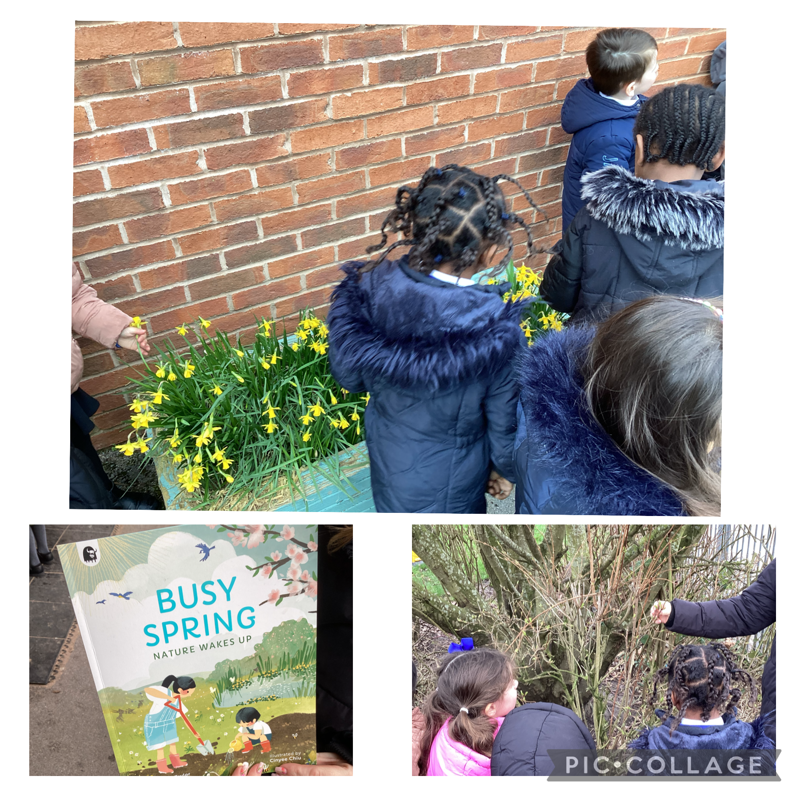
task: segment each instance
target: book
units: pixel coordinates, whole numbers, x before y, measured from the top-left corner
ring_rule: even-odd
[[[190,525],[163,528],[61,545],[58,551],[119,770],[124,775],[230,775],[245,762],[251,774],[268,773],[284,762],[316,763],[316,668],[317,526]]]

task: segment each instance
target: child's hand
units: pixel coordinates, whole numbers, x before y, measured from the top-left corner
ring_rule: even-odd
[[[309,764],[286,763],[276,767],[274,775],[279,776],[351,776],[354,768],[334,753],[318,753],[316,765]]]
[[[506,499],[510,494],[513,488],[513,484],[507,480],[496,471],[492,470],[486,485],[486,492],[496,499],[501,500]]]
[[[666,624],[671,614],[672,608],[671,603],[667,601],[658,601],[652,605],[650,613],[651,616],[656,623]]]
[[[120,347],[131,350],[135,352],[140,348],[145,355],[150,353],[150,347],[147,341],[147,333],[145,329],[128,326],[120,333],[117,343]]]

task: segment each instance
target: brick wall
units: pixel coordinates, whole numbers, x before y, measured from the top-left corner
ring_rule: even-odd
[[[76,24],[73,260],[103,299],[145,319],[152,342],[181,341],[174,328],[201,315],[229,333],[252,328],[254,315],[277,319],[311,306],[324,311],[340,262],[363,256],[365,247],[379,240],[378,229],[401,183],[415,181],[429,166],[457,162],[491,174],[508,173],[521,181],[548,216],[535,215],[536,244],[550,246],[560,235],[560,183],[570,138],[559,128],[560,102],[585,70],[584,50],[597,28],[135,22]],[[128,422],[126,376],[134,374],[138,357],[81,340],[87,363],[83,387],[101,401],[95,441],[100,448],[124,440]],[[725,37],[723,29],[650,28],[659,43],[659,86],[680,81],[707,83],[710,54]],[[530,222],[533,215],[519,192],[505,184],[514,209]]]

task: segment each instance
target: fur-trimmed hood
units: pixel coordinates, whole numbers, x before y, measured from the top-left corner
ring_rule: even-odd
[[[444,392],[461,382],[490,377],[508,363],[521,343],[520,319],[525,304],[504,302],[501,297],[507,287],[500,285],[456,286],[413,271],[404,257],[397,262],[385,262],[369,272],[358,273],[359,261],[343,265],[346,277],[334,291],[330,316],[330,341],[337,354],[336,361],[344,369],[356,368],[370,382],[382,383],[407,391]]]
[[[581,195],[592,218],[605,222],[613,231],[632,235],[641,241],[649,241],[654,238],[661,239],[668,245],[698,251],[722,249],[724,241],[724,182],[706,181],[681,181],[670,183],[639,178],[621,167],[612,165],[583,176]]]
[[[595,332],[594,327],[574,327],[543,335],[518,361],[521,413],[515,446],[515,464],[518,510],[524,513],[635,515],[656,515],[679,516],[684,514],[681,502],[669,487],[630,461],[589,413],[579,368]]]

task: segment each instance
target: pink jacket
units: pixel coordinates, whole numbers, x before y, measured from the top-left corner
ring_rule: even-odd
[[[72,330],[79,335],[88,337],[109,348],[113,347],[122,330],[130,325],[132,318],[123,312],[99,299],[95,290],[85,284],[77,267],[73,263],[72,268]],[[83,359],[78,345],[73,337],[71,357],[71,394],[77,389],[83,375]]]
[[[439,731],[433,741],[428,759],[427,770],[427,776],[490,776],[490,758],[473,750],[465,745],[452,739],[449,735],[448,729],[450,720],[448,719]],[[505,718],[496,718],[497,728],[495,732],[495,737]]]

